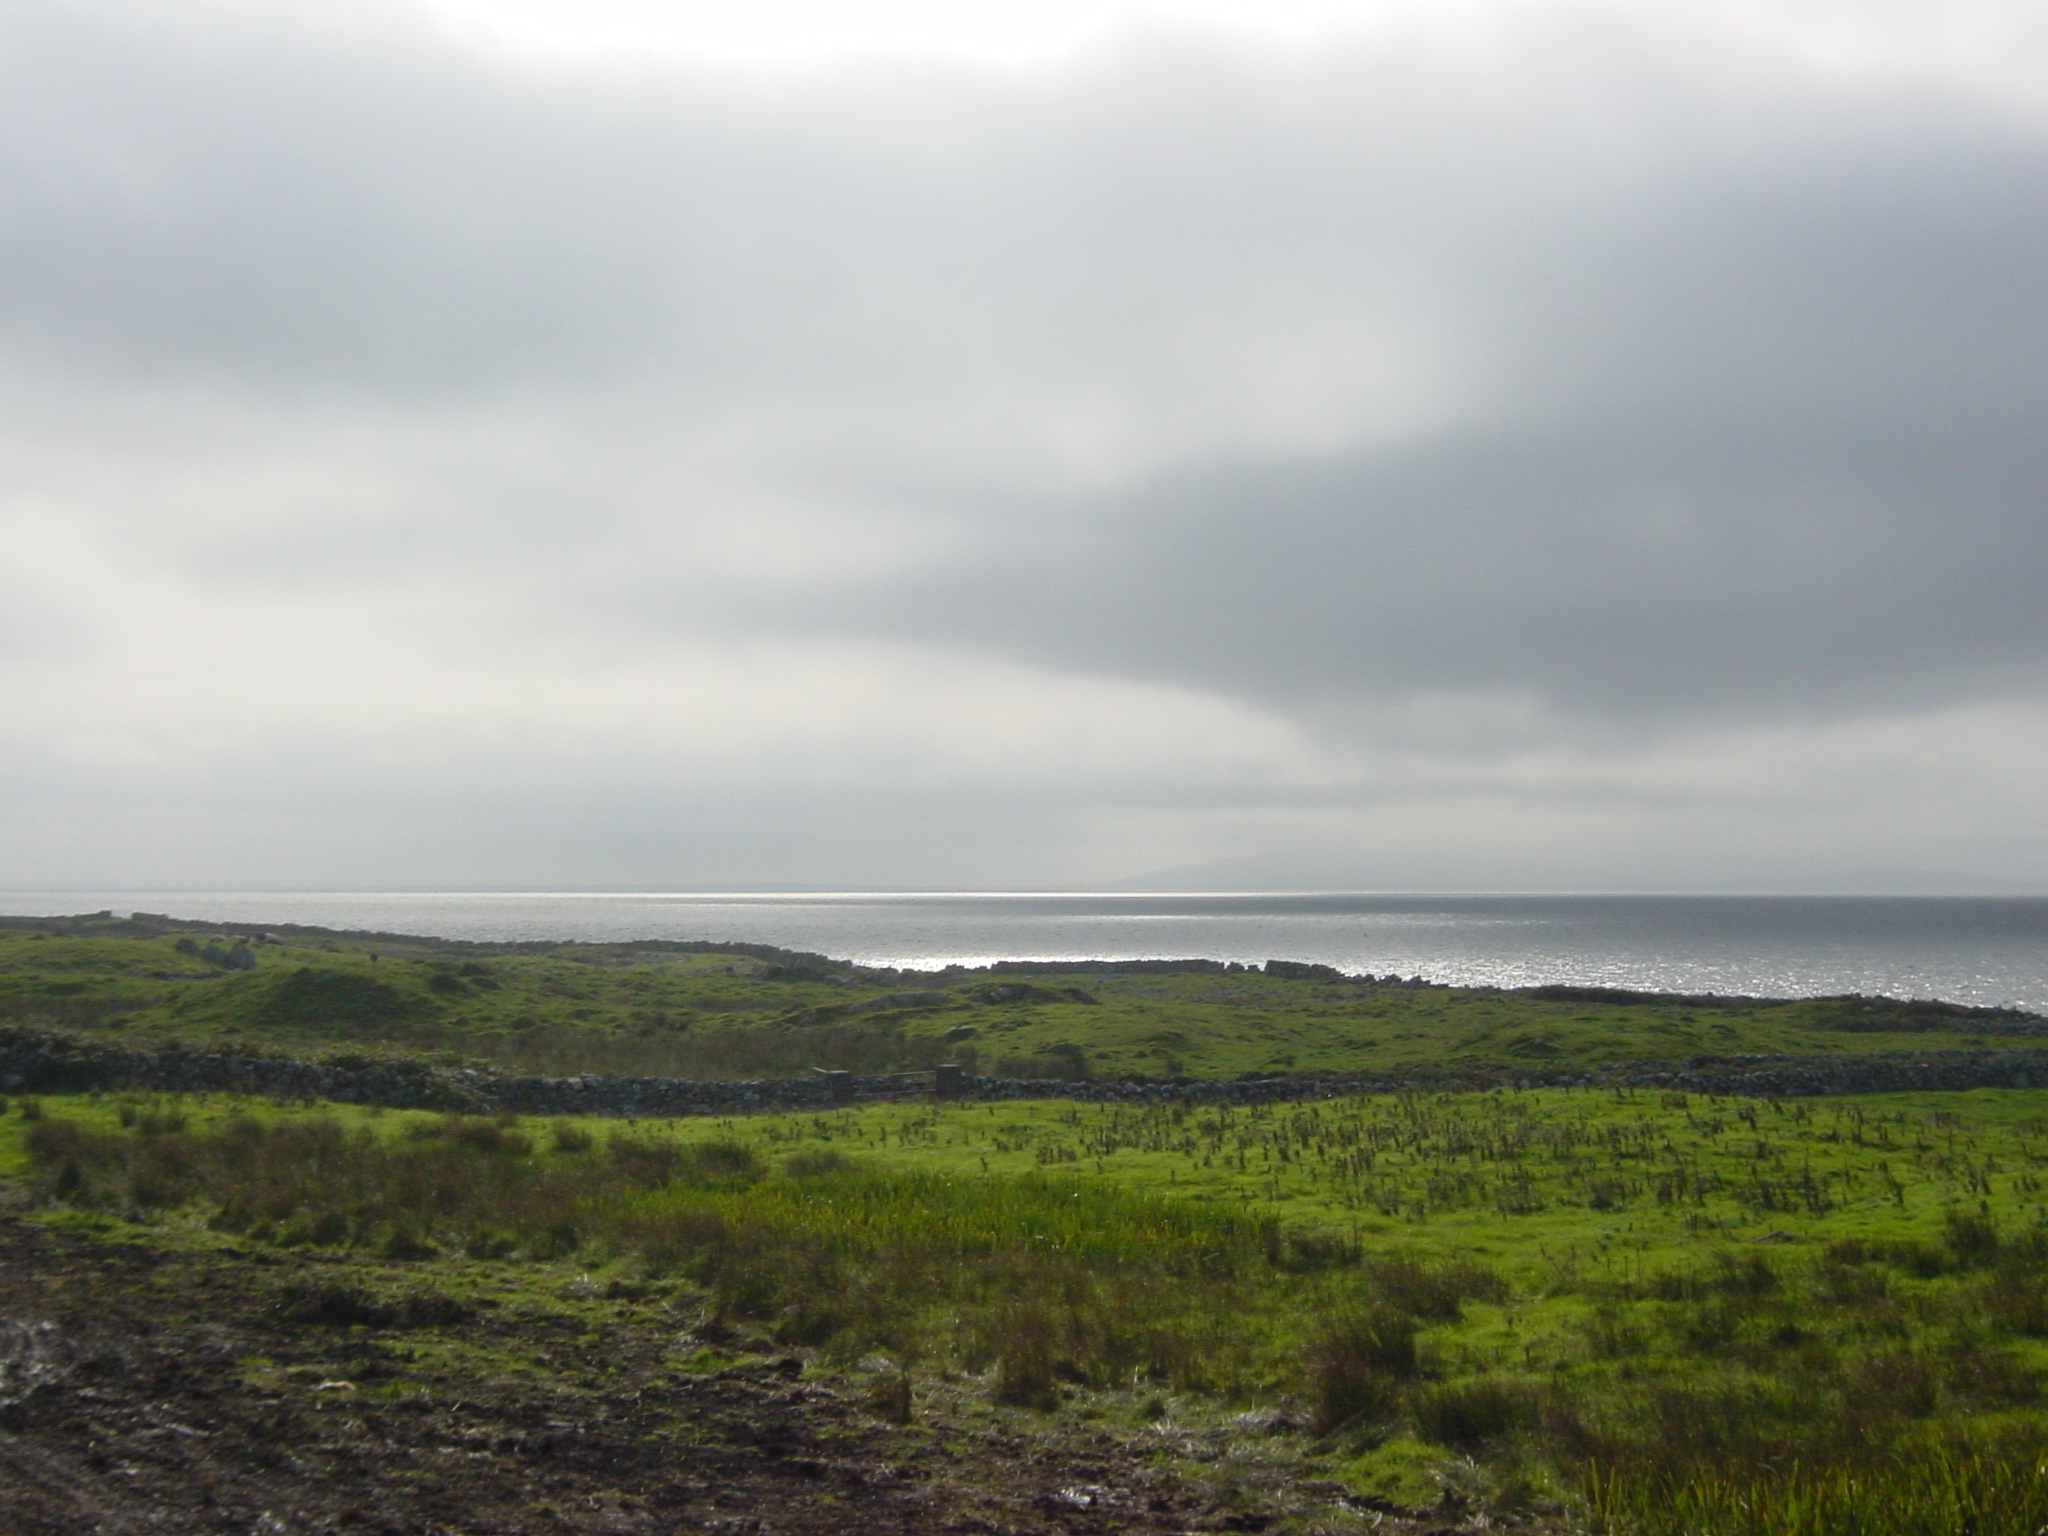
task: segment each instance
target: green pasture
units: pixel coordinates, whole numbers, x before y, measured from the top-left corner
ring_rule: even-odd
[[[525,1131],[536,1163],[561,1162],[556,1140],[603,1146],[610,1137],[685,1147],[710,1140],[746,1148],[769,1166],[829,1153],[870,1169],[958,1180],[1050,1179],[1193,1204],[1375,1247],[1484,1260],[1527,1275],[1567,1266],[1619,1277],[1720,1244],[1794,1244],[1935,1237],[1957,1212],[2048,1229],[2048,1090],[1990,1089],[1771,1100],[1620,1089],[1561,1089],[1371,1095],[1266,1104],[905,1101],[816,1112],[661,1120],[497,1118],[492,1124]],[[436,1113],[347,1105],[287,1105],[230,1094],[154,1095],[109,1093],[41,1098],[39,1111],[97,1129],[151,1133],[152,1124],[203,1137],[236,1120],[283,1124],[311,1117],[399,1140],[447,1121]],[[22,1172],[30,1119],[0,1116],[0,1171]]]
[[[978,1072],[1021,1077],[1361,1076],[1446,1067],[1508,1071],[1719,1054],[1801,1054],[2010,1045],[2025,1021],[1993,1011],[1865,999],[1769,1000],[1382,985],[1252,970],[1153,974],[960,972],[906,980],[833,963],[623,945],[483,946],[297,933],[251,947],[255,969],[230,970],[203,957],[233,937],[111,920],[35,929],[16,918],[0,926],[0,1020],[146,1044],[172,1040],[296,1054],[422,1053],[528,1073],[623,1072],[706,1078],[795,1075],[817,1066],[869,1072],[913,1070],[952,1060]]]
[[[54,1219],[88,1221],[160,1240],[359,1254],[453,1287],[528,1272],[699,1319],[697,1335],[848,1364],[881,1352],[915,1370],[965,1373],[997,1402],[1037,1411],[1098,1401],[1266,1405],[1298,1430],[1307,1461],[1365,1493],[1420,1507],[1452,1480],[1502,1515],[1563,1500],[1612,1531],[1662,1536],[1900,1530],[2029,1536],[2048,1518],[2048,1481],[2038,1477],[2048,1390],[2048,1090],[1984,1090],[1777,1101],[1605,1090],[1385,1095],[1259,1106],[902,1103],[820,1113],[667,1121],[489,1119],[203,1096],[88,1095],[13,1101],[0,1119],[0,1163]]]
[[[1613,1536],[2039,1536],[2048,1514],[2048,1088],[1762,1100],[1627,1089],[1505,1089],[1255,1104],[905,1101],[826,1111],[675,1120],[491,1118],[206,1094],[7,1095],[0,1119],[0,1171],[33,1217],[243,1257],[290,1249],[363,1277],[349,1316],[392,1317],[439,1292],[587,1313],[655,1307],[678,1322],[676,1369],[707,1368],[734,1350],[800,1350],[822,1370],[866,1370],[876,1359],[1011,1410],[1155,1420],[1256,1408],[1308,1467],[1409,1508],[1445,1498],[1507,1521],[1548,1508]],[[525,1073],[624,1072],[710,1078],[917,1070],[945,1060],[1004,1077],[1366,1077],[1448,1067],[1488,1073],[1707,1056],[1961,1049],[2022,1044],[2035,1023],[2012,1014],[1885,999],[1770,1000],[1389,985],[1286,971],[888,975],[779,951],[584,944],[492,946],[287,929],[227,965],[231,935],[198,924],[0,919],[0,1023],[146,1047],[172,1043],[331,1060],[413,1055]],[[466,1361],[482,1344],[451,1325],[408,1346]]]

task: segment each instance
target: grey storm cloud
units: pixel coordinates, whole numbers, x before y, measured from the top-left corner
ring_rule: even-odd
[[[1028,66],[898,58],[750,70],[687,62],[542,63],[461,43],[408,12],[0,0],[0,383],[14,416],[3,489],[39,543],[1,574],[0,647],[44,678],[67,656],[98,680],[49,689],[51,725],[8,771],[58,785],[126,771],[117,717],[148,686],[104,660],[111,615],[158,604],[197,668],[364,646],[361,689],[275,690],[133,749],[170,779],[290,783],[293,753],[345,786],[433,782],[448,803],[504,796],[657,806],[698,737],[582,768],[573,741],[602,735],[717,646],[798,648],[735,665],[734,698],[803,696],[804,731],[726,699],[717,718],[805,774],[870,750],[872,795],[897,796],[917,744],[834,748],[917,690],[845,681],[818,657],[943,657],[949,701],[1015,685],[1020,721],[1057,720],[1068,696],[1025,677],[1138,689],[1161,762],[1197,739],[1275,731],[1193,788],[1131,768],[1110,741],[1139,696],[1093,692],[1086,750],[1033,723],[945,790],[962,824],[1008,805],[1308,802],[1351,794],[1317,731],[1438,697],[1495,701],[1520,743],[1814,726],[2040,698],[2048,654],[2048,50],[2022,7],[1412,6],[1309,43],[1252,42],[1158,23]],[[498,750],[559,706],[561,758]],[[1084,766],[1031,782],[1029,739]],[[321,744],[377,741],[374,768]],[[1654,765],[1614,794],[1657,800]],[[1373,795],[1411,772],[1372,758]]]
[[[1102,52],[1062,73],[875,66],[781,87],[685,70],[543,74],[415,35],[16,3],[4,11],[1,338],[14,358],[65,372],[209,382],[220,390],[443,398],[601,387],[645,390],[680,417],[741,401],[762,413],[979,390],[1104,400],[1159,442],[1105,485],[1028,489],[898,421],[887,447],[790,441],[792,471],[934,519],[957,534],[946,562],[753,611],[756,621],[951,644],[1113,675],[1164,678],[1285,702],[1439,689],[1521,692],[1570,711],[1629,714],[1858,709],[2035,686],[2045,654],[2048,132],[2012,103],[1919,79],[1827,89],[1786,59],[1686,50],[1681,26],[1570,11],[1503,22],[1508,57],[1479,68],[1426,31],[1244,63],[1186,37]],[[1351,349],[1432,375],[1438,402],[1365,402],[1310,443],[1287,442],[1288,388],[1314,416],[1317,381],[1284,378],[1328,318],[1358,320]],[[1255,431],[1231,419],[1264,372],[1282,375]],[[653,623],[663,607],[658,569],[636,601]]]
[[[1942,421],[1855,425],[1671,420],[1588,424],[1542,437],[1461,434],[1449,444],[1314,463],[1239,462],[1176,473],[1097,512],[1098,547],[1036,559],[1028,546],[989,560],[978,574],[871,593],[862,617],[900,632],[944,632],[1019,656],[1160,677],[1303,704],[1411,690],[1509,690],[1575,713],[1657,719],[1796,712],[1832,715],[2029,690],[2039,685],[2048,571],[2048,449]]]

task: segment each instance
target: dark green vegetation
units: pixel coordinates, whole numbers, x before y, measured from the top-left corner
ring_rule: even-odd
[[[884,1424],[920,1419],[933,1401],[976,1402],[1029,1438],[1088,1424],[1150,1468],[1206,1456],[1203,1425],[1256,1435],[1263,1473],[1331,1495],[1156,1528],[1362,1531],[1391,1508],[1647,1536],[1827,1536],[1857,1532],[2037,1536],[2048,1504],[2048,1089],[1772,1100],[1610,1089],[1395,1094],[1297,1103],[930,1103],[682,1122],[480,1118],[198,1095],[16,1096],[0,1123],[0,1155],[41,1220],[172,1250],[378,1273],[377,1283],[307,1282],[271,1302],[282,1325],[416,1337],[351,1386],[365,1405],[403,1402],[429,1371],[553,1390],[546,1359],[508,1349],[477,1298],[571,1285],[625,1317],[674,1319],[669,1372],[717,1375],[737,1361],[790,1360]],[[951,1060],[1014,1076],[1365,1076],[1453,1062],[1502,1069],[1763,1052],[1818,1054],[2010,1045],[2039,1021],[1941,1004],[1652,997],[1568,988],[1512,993],[1356,982],[1311,969],[879,973],[764,949],[645,944],[476,946],[382,937],[279,932],[235,968],[231,934],[112,918],[0,925],[0,1008],[13,1022],[136,1044],[173,1038],[300,1055],[426,1054],[547,1072],[795,1073],[816,1065],[883,1071]],[[1122,1528],[1040,1513],[1063,1530]]]
[[[1560,987],[1516,992],[1360,983],[1308,966],[1258,970],[881,973],[762,947],[663,943],[478,945],[284,928],[246,950],[253,969],[230,969],[237,933],[204,925],[108,918],[0,919],[0,1019],[138,1043],[171,1039],[313,1055],[337,1049],[431,1053],[529,1073],[639,1073],[715,1079],[799,1074],[815,1067],[886,1073],[955,1060],[973,1071],[1014,1077],[1361,1076],[1454,1066],[1510,1071],[1715,1054],[1828,1054],[2012,1044],[2040,1022],[2006,1011],[1860,998],[1794,1001],[1655,996]]]

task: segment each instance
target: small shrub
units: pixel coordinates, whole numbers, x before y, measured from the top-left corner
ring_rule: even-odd
[[[2027,1362],[2010,1350],[1978,1348],[1959,1353],[1947,1363],[1947,1383],[1957,1391],[1982,1403],[1998,1406],[2033,1406],[2039,1403],[2048,1387],[2043,1371]]]
[[[1714,1298],[1682,1309],[1674,1320],[1674,1331],[1686,1348],[1697,1354],[1714,1355],[1729,1349],[1742,1335],[1744,1323],[1750,1314],[1747,1309],[1731,1303],[1727,1298]]]
[[[25,1134],[23,1141],[31,1163],[41,1169],[56,1169],[56,1175],[51,1187],[58,1198],[68,1200],[82,1191],[88,1171],[105,1165],[104,1149],[99,1138],[91,1137],[70,1121],[60,1119],[45,1120],[39,1119]]]
[[[427,1130],[426,1135],[438,1135],[454,1145],[491,1157],[523,1157],[532,1151],[530,1140],[518,1131],[516,1117],[476,1118],[451,1116]]]
[[[1984,1315],[1998,1327],[2030,1337],[2048,1337],[2048,1279],[2030,1266],[2004,1265],[1985,1281],[1978,1293]]]
[[[335,1282],[287,1285],[278,1292],[271,1310],[280,1320],[294,1325],[330,1327],[438,1327],[466,1322],[474,1317],[475,1309],[458,1299],[439,1292],[418,1292],[394,1302],[387,1301],[358,1286]]]
[[[1333,1234],[1285,1229],[1278,1222],[1262,1223],[1261,1240],[1266,1263],[1276,1269],[1291,1273],[1305,1273],[1323,1269],[1355,1266],[1362,1261],[1362,1249],[1356,1241]]]
[[[620,1133],[610,1137],[607,1150],[612,1165],[626,1180],[648,1187],[658,1186],[673,1177],[683,1158],[675,1143],[652,1140]]]
[[[434,1257],[438,1251],[435,1245],[411,1227],[399,1226],[392,1230],[381,1250],[385,1257],[399,1261],[416,1261]]]
[[[993,1394],[997,1403],[1048,1411],[1059,1405],[1057,1329],[1045,1309],[1028,1305],[1009,1308],[995,1321],[996,1375]]]
[[[810,1292],[783,1311],[775,1321],[772,1334],[777,1342],[789,1346],[818,1346],[826,1344],[845,1327],[846,1317],[841,1308],[829,1297]]]
[[[912,1381],[908,1370],[899,1366],[884,1373],[868,1394],[868,1406],[879,1416],[892,1423],[903,1425],[911,1423],[914,1417]]]
[[[516,1239],[507,1233],[491,1227],[481,1227],[472,1232],[464,1242],[463,1251],[466,1257],[479,1260],[495,1260],[507,1258],[516,1253],[519,1245]]]
[[[1948,1272],[1950,1267],[1949,1258],[1941,1249],[1917,1240],[1906,1240],[1874,1246],[1875,1251],[1886,1263],[1915,1278],[1932,1279]]]
[[[330,1210],[313,1215],[307,1229],[309,1243],[315,1246],[332,1247],[344,1245],[349,1238],[351,1223],[342,1212]]]
[[[1822,1299],[1834,1306],[1862,1307],[1886,1300],[1890,1293],[1890,1282],[1882,1271],[1861,1266],[1835,1263],[1823,1263],[1816,1272],[1816,1289]]]
[[[841,1153],[828,1150],[816,1150],[792,1154],[783,1159],[782,1171],[792,1178],[813,1178],[848,1172],[858,1167],[854,1160]]]
[[[1489,1377],[1484,1377],[1437,1387],[1417,1395],[1413,1408],[1417,1428],[1425,1439],[1469,1453],[1477,1452],[1508,1437],[1532,1418],[1528,1394],[1520,1387]]]
[[[272,1310],[283,1321],[294,1324],[335,1327],[389,1325],[397,1316],[393,1308],[361,1288],[339,1283],[316,1283],[284,1287],[278,1294]]]
[[[1431,1321],[1453,1321],[1459,1317],[1466,1300],[1501,1300],[1507,1288],[1498,1275],[1480,1264],[1454,1263],[1430,1266],[1405,1256],[1393,1255],[1366,1261],[1362,1273],[1371,1291],[1384,1307],[1405,1315]]]
[[[1853,1363],[1844,1374],[1844,1411],[1850,1422],[1865,1425],[1893,1418],[1922,1419],[1931,1416],[1939,1405],[1940,1378],[1925,1360],[1899,1349],[1875,1352]]]
[[[582,1235],[572,1221],[563,1219],[551,1223],[531,1246],[534,1257],[542,1259],[559,1259],[574,1253],[582,1244]]]
[[[476,1308],[455,1297],[439,1292],[425,1291],[408,1295],[397,1304],[393,1319],[399,1326],[422,1328],[454,1326],[471,1321],[476,1315]]]
[[[1357,1424],[1389,1419],[1398,1407],[1400,1383],[1413,1377],[1418,1370],[1415,1321],[1390,1310],[1377,1310],[1331,1323],[1309,1350],[1309,1370],[1316,1400],[1311,1426],[1316,1434],[1327,1434]]]
[[[1584,1330],[1589,1350],[1598,1359],[1621,1359],[1643,1354],[1649,1347],[1649,1333],[1635,1317],[1604,1306],[1593,1312],[1585,1321]]]
[[[1765,1255],[1758,1253],[1724,1254],[1718,1259],[1713,1280],[1714,1288],[1724,1295],[1755,1300],[1772,1294],[1779,1289],[1780,1278],[1775,1268]]]
[[[1758,1300],[1777,1291],[1781,1279],[1769,1259],[1762,1254],[1722,1252],[1708,1268],[1672,1272],[1652,1277],[1647,1283],[1648,1294],[1666,1301],[1695,1301],[1712,1297],[1728,1298],[1740,1302]]]
[[[712,1178],[757,1177],[762,1171],[760,1160],[750,1147],[727,1139],[690,1144],[684,1150],[684,1161],[690,1170],[699,1176]]]
[[[1995,1221],[1988,1215],[1951,1209],[1944,1217],[1943,1236],[1945,1244],[1954,1255],[1958,1266],[1964,1268],[1983,1267],[1995,1261],[2001,1249],[2000,1232]]]
[[[725,1263],[719,1264],[712,1287],[714,1319],[720,1322],[764,1320],[774,1315],[783,1298],[782,1275],[758,1263]]]

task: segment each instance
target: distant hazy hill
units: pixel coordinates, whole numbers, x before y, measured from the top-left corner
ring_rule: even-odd
[[[1675,894],[1860,895],[2011,895],[2048,894],[2048,879],[2026,882],[1948,870],[1869,868],[1800,876],[1670,883],[1562,881],[1554,873],[1532,868],[1490,870],[1475,878],[1420,880],[1368,869],[1356,862],[1328,862],[1288,855],[1254,854],[1159,871],[1108,884],[1103,888],[1118,891],[1391,891],[1398,892],[1627,890]]]
[[[1794,879],[1726,882],[1701,889],[1769,894],[1922,895],[2015,895],[2048,894],[2048,880],[2023,882],[1942,870],[1880,868],[1842,871]]]
[[[1399,892],[1556,889],[1537,869],[1489,870],[1482,875],[1454,871],[1436,879],[1418,879],[1408,872],[1367,869],[1361,860],[1325,859],[1271,853],[1238,856],[1201,864],[1156,871],[1104,885],[1103,889],[1117,891],[1379,891]]]

